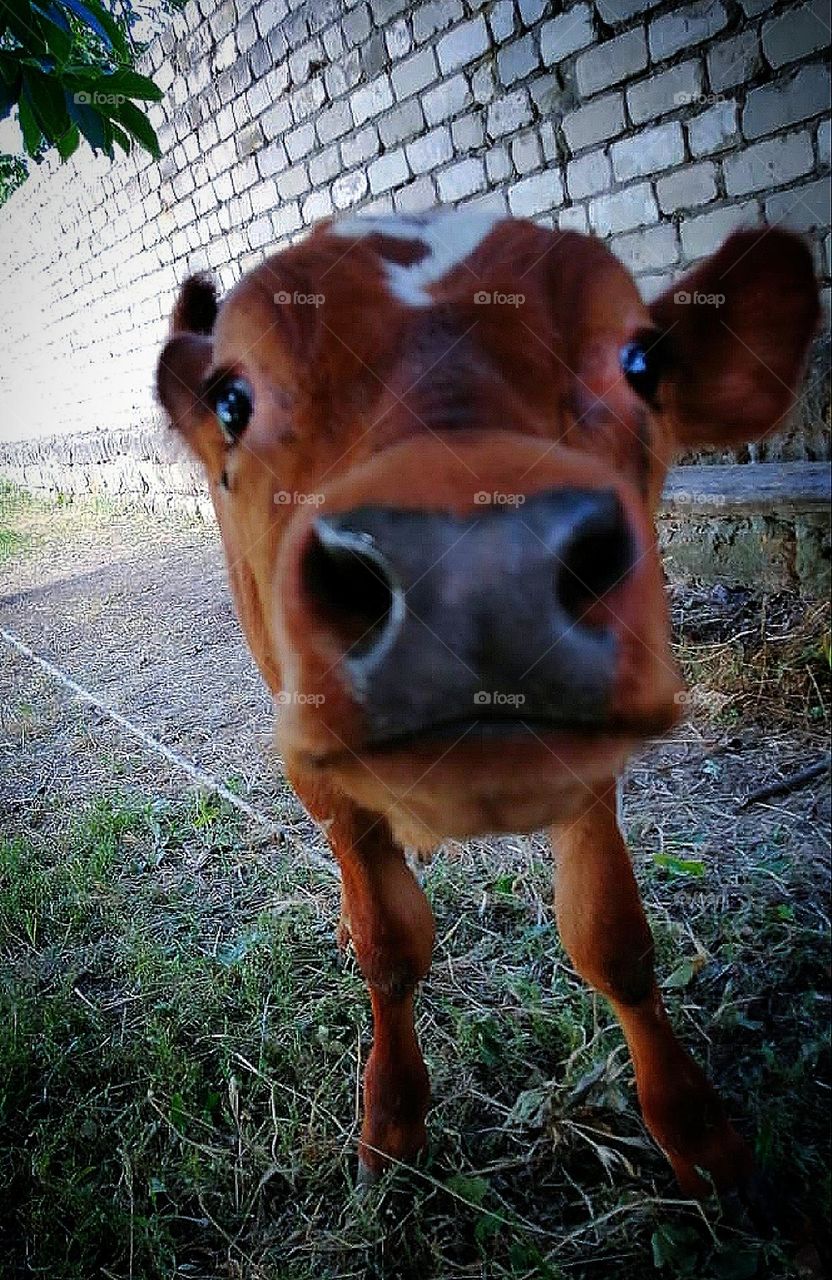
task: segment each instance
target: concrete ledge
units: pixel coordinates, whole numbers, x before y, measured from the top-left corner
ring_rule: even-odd
[[[830,589],[830,511],[832,468],[830,463],[794,462],[738,465],[690,466],[674,468],[669,475],[656,522],[666,570],[671,581],[699,580],[758,587],[762,591],[797,590],[809,596],[828,596]]]
[[[830,463],[792,462],[736,465],[687,465],[671,470],[656,520],[668,576],[675,581],[697,579],[756,586],[767,591],[798,589],[809,595],[825,595],[830,589]],[[212,518],[212,506],[200,471],[170,431],[162,426],[131,431],[105,431],[0,445],[0,476],[43,496],[101,497],[161,514],[175,509],[199,518]]]

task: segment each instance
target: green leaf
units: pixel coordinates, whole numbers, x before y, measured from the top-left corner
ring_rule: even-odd
[[[62,4],[73,13],[80,22],[94,32],[105,45],[109,49],[114,52],[123,51],[124,45],[123,37],[120,30],[110,15],[92,0],[82,4],[82,0],[62,0]]]
[[[109,121],[110,127],[114,140],[119,146],[125,154],[129,154],[132,149],[132,141],[128,134],[111,120]]]
[[[668,871],[673,875],[699,877],[705,874],[705,865],[701,860],[684,859],[671,854],[661,853],[656,853],[653,858],[655,865]]]
[[[479,1207],[483,1204],[484,1200],[490,1189],[489,1184],[486,1180],[480,1177],[456,1174],[447,1179],[446,1184],[447,1189],[466,1201]]]
[[[116,119],[156,160],[160,158],[161,153],[156,133],[146,116],[133,104],[125,101],[118,109],[116,113]]]
[[[25,150],[32,158],[37,159],[37,154],[43,142],[42,132],[27,97],[23,94],[18,103],[19,122],[23,138]]]
[[[113,155],[113,136],[109,121],[95,107],[80,99],[82,95],[76,94],[68,104],[70,116],[95,152],[102,151],[112,159]]]
[[[72,124],[64,134],[57,138],[56,144],[62,161],[67,161],[78,148],[80,141],[80,131],[76,125]]]
[[[158,102],[163,98],[163,93],[149,78],[125,67],[103,77],[99,83],[100,91],[108,93],[122,95],[127,98]]]
[[[39,4],[34,4],[33,8],[41,17],[41,30],[50,52],[54,55],[58,64],[63,65],[69,57],[73,43],[73,36],[70,26],[61,10],[54,5],[49,5],[44,7]]]
[[[71,127],[63,88],[58,80],[32,68],[28,68],[24,73],[24,91],[43,133],[49,142],[53,143]]]
[[[691,982],[696,973],[696,969],[694,965],[691,961],[683,961],[669,976],[662,984],[664,988],[684,988]]]

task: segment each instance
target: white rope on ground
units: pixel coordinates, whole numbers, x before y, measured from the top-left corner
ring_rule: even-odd
[[[142,729],[81,685],[49,660],[39,655],[15,634],[0,627],[0,636],[21,655],[34,663],[80,700],[92,706],[110,719],[129,735],[137,739],[147,750],[160,756],[199,785],[219,796],[230,805],[275,836],[281,836],[297,844],[298,836],[288,828],[272,821],[234,793],[217,778]],[[325,858],[301,846],[302,854],[310,863],[336,877],[338,873],[334,865]]]

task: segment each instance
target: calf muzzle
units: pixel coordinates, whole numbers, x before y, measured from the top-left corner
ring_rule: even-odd
[[[613,489],[555,488],[476,509],[468,516],[371,504],[317,518],[311,527],[301,566],[301,591],[317,627],[327,629],[342,652],[341,675],[364,715],[367,745],[383,745],[426,733],[451,735],[472,724],[483,734],[504,732],[510,725],[598,729],[607,727],[616,674],[618,640],[607,609],[599,618],[596,606],[625,588],[636,557],[635,542],[621,501]]]

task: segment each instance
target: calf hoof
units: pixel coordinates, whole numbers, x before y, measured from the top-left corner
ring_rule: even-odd
[[[355,1188],[356,1195],[360,1198],[365,1197],[377,1183],[382,1175],[368,1165],[361,1155],[359,1155],[356,1175]]]
[[[715,1190],[719,1192],[737,1191],[741,1195],[752,1183],[754,1165],[750,1148],[731,1125],[726,1123],[706,1137],[694,1152],[687,1151],[684,1155],[671,1151],[665,1150],[683,1194],[698,1199],[706,1198]]]

